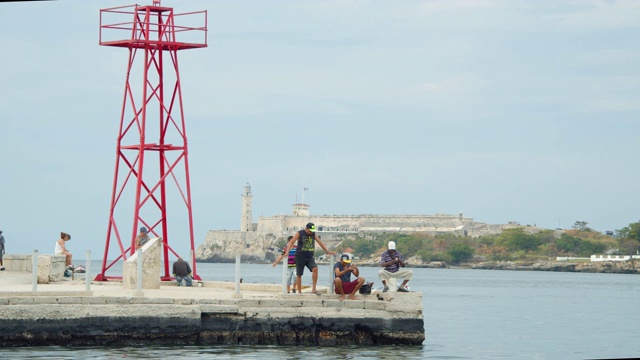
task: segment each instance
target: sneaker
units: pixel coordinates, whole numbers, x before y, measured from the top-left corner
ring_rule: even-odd
[[[385,285],[383,291],[383,292],[387,292],[389,289],[389,287]]]
[[[397,291],[402,292],[409,292],[409,290],[408,290],[404,287],[398,287]]]
[[[5,271],[5,267],[3,265],[1,268],[0,266],[0,271]]]
[[[293,293],[296,293],[296,289],[293,289]]]

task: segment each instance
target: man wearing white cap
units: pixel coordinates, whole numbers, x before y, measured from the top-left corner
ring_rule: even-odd
[[[406,267],[403,256],[396,249],[396,244],[393,240],[388,243],[388,251],[381,254],[381,265],[385,269],[380,270],[378,274],[384,286],[383,293],[389,290],[387,282],[390,278],[403,279],[404,280],[397,290],[401,292],[408,292],[406,285],[413,275],[413,270],[400,269],[400,267]]]

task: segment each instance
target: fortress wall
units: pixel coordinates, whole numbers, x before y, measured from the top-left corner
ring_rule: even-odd
[[[264,260],[274,252],[268,248],[275,248],[278,243],[303,228],[309,222],[313,222],[318,228],[320,237],[328,244],[368,233],[386,233],[393,232],[409,234],[417,232],[431,234],[450,233],[460,236],[466,235],[476,237],[497,234],[504,229],[519,227],[514,224],[492,225],[474,222],[472,218],[467,218],[454,215],[438,215],[330,215],[308,216],[279,215],[267,217],[260,217],[258,223],[254,225],[255,231],[226,231],[212,230],[207,233],[205,241],[196,251],[196,258],[201,261],[210,261],[215,262],[234,261],[236,254],[241,254],[243,260]]]
[[[452,231],[468,224],[474,223],[472,218],[463,218],[453,215],[361,215],[354,216],[334,215],[310,216],[299,216],[280,215],[269,217],[260,217],[257,232],[287,235],[302,229],[307,222],[312,222],[322,231],[332,232],[383,231],[397,231],[401,230],[412,231]]]
[[[465,227],[468,236],[477,237],[484,236],[493,235],[501,233],[504,229],[508,229],[521,227],[520,225],[512,224],[500,224],[496,225],[480,223],[473,223],[466,226]]]
[[[276,216],[268,217],[260,217],[258,223],[257,232],[265,234],[269,233],[274,234],[283,234],[283,225],[287,217],[291,216],[279,215]]]
[[[469,221],[472,219],[461,219],[456,216],[402,216],[381,216],[362,217],[359,229],[364,230],[368,228],[377,228],[377,229],[386,227],[393,228],[421,228],[425,229],[448,228],[454,229],[460,226],[463,226],[463,220]]]

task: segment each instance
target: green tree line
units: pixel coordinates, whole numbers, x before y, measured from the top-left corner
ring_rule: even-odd
[[[406,257],[419,256],[423,262],[443,261],[449,264],[459,264],[473,259],[498,261],[554,258],[559,256],[588,257],[593,254],[601,254],[613,248],[615,254],[635,254],[640,248],[640,221],[616,231],[615,237],[592,230],[585,221],[576,221],[573,229],[564,231],[544,230],[533,233],[528,232],[526,227],[506,229],[499,234],[474,238],[467,236],[458,236],[451,234],[430,235],[423,233],[406,234],[388,233],[369,235],[351,240],[344,240],[336,251],[343,251],[349,248],[353,250],[354,255],[363,258],[368,258],[372,255],[384,251],[389,241],[396,241],[397,249]]]

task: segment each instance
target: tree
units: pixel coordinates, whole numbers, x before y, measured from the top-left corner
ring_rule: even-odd
[[[640,241],[630,238],[629,238],[622,240],[621,245],[621,246],[624,250],[626,254],[628,254],[632,256],[637,254],[640,248]]]
[[[618,230],[616,230],[618,239],[623,240],[628,239],[632,239],[640,241],[640,222],[636,222],[630,224],[622,229]]]
[[[446,252],[452,257],[452,263],[456,264],[468,259],[472,258],[474,255],[474,249],[470,245],[461,242],[457,242],[450,245],[449,250]]]
[[[587,226],[588,224],[588,222],[584,221],[576,221],[572,227],[574,229],[576,229],[580,231],[584,231],[588,232],[593,231]]]
[[[524,250],[527,251],[532,251],[537,249],[542,241],[535,236],[528,234],[526,234],[522,228],[505,229],[498,237],[495,244],[503,246],[512,251]]]

